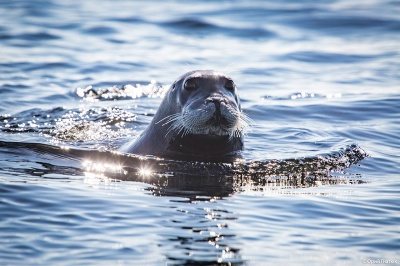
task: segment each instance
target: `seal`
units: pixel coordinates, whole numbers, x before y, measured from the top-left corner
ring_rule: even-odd
[[[170,87],[163,99],[154,117],[149,125],[138,138],[124,145],[120,150],[122,152],[143,155],[152,155],[167,158],[194,161],[227,162],[232,162],[240,157],[240,152],[243,148],[243,136],[249,125],[250,119],[242,112],[237,88],[231,77],[212,70],[195,70],[187,73],[178,78]]]

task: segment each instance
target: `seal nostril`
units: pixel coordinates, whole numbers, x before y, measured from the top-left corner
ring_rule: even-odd
[[[216,108],[215,113],[220,113],[220,109],[221,103],[223,100],[219,98],[209,98],[206,100],[206,104],[213,103],[215,107]]]
[[[206,103],[210,103],[211,102],[215,104],[215,105],[219,105],[223,102],[225,102],[225,99],[220,97],[211,97],[206,99]]]

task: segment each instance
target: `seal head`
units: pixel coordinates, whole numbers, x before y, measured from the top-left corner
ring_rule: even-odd
[[[143,155],[152,155],[176,159],[206,161],[221,161],[226,162],[233,161],[240,156],[240,152],[243,148],[243,133],[248,126],[249,118],[242,113],[236,85],[231,78],[223,74],[210,70],[199,70],[186,73],[175,81],[170,87],[152,121],[138,139],[122,147],[121,151],[131,153]]]

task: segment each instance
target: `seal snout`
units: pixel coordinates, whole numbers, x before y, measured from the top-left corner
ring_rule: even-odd
[[[223,104],[225,103],[225,99],[221,97],[211,97],[205,100],[206,104],[207,105],[211,104],[215,105],[213,107],[214,111],[213,116],[218,122],[221,118],[221,103]]]
[[[220,96],[214,96],[207,98],[205,101],[206,104],[210,103],[210,102],[215,104],[226,103],[226,99],[224,97]]]
[[[208,105],[212,112],[209,117],[208,124],[216,126],[229,126],[228,117],[230,115],[229,112],[226,107],[227,103],[227,100],[223,97],[218,96],[214,96],[206,99],[205,103]]]
[[[224,99],[220,97],[211,97],[213,98],[209,98],[206,100],[206,104],[212,103],[213,104],[214,104],[215,109],[214,114],[221,115],[221,103],[224,102]]]

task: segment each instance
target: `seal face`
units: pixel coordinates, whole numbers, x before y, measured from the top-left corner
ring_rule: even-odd
[[[210,70],[199,70],[186,73],[175,81],[170,87],[152,121],[138,139],[122,147],[121,151],[143,155],[154,155],[164,157],[187,160],[214,161],[232,161],[238,157],[240,152],[243,148],[243,133],[248,126],[249,118],[242,113],[236,85],[231,78],[223,74]]]

